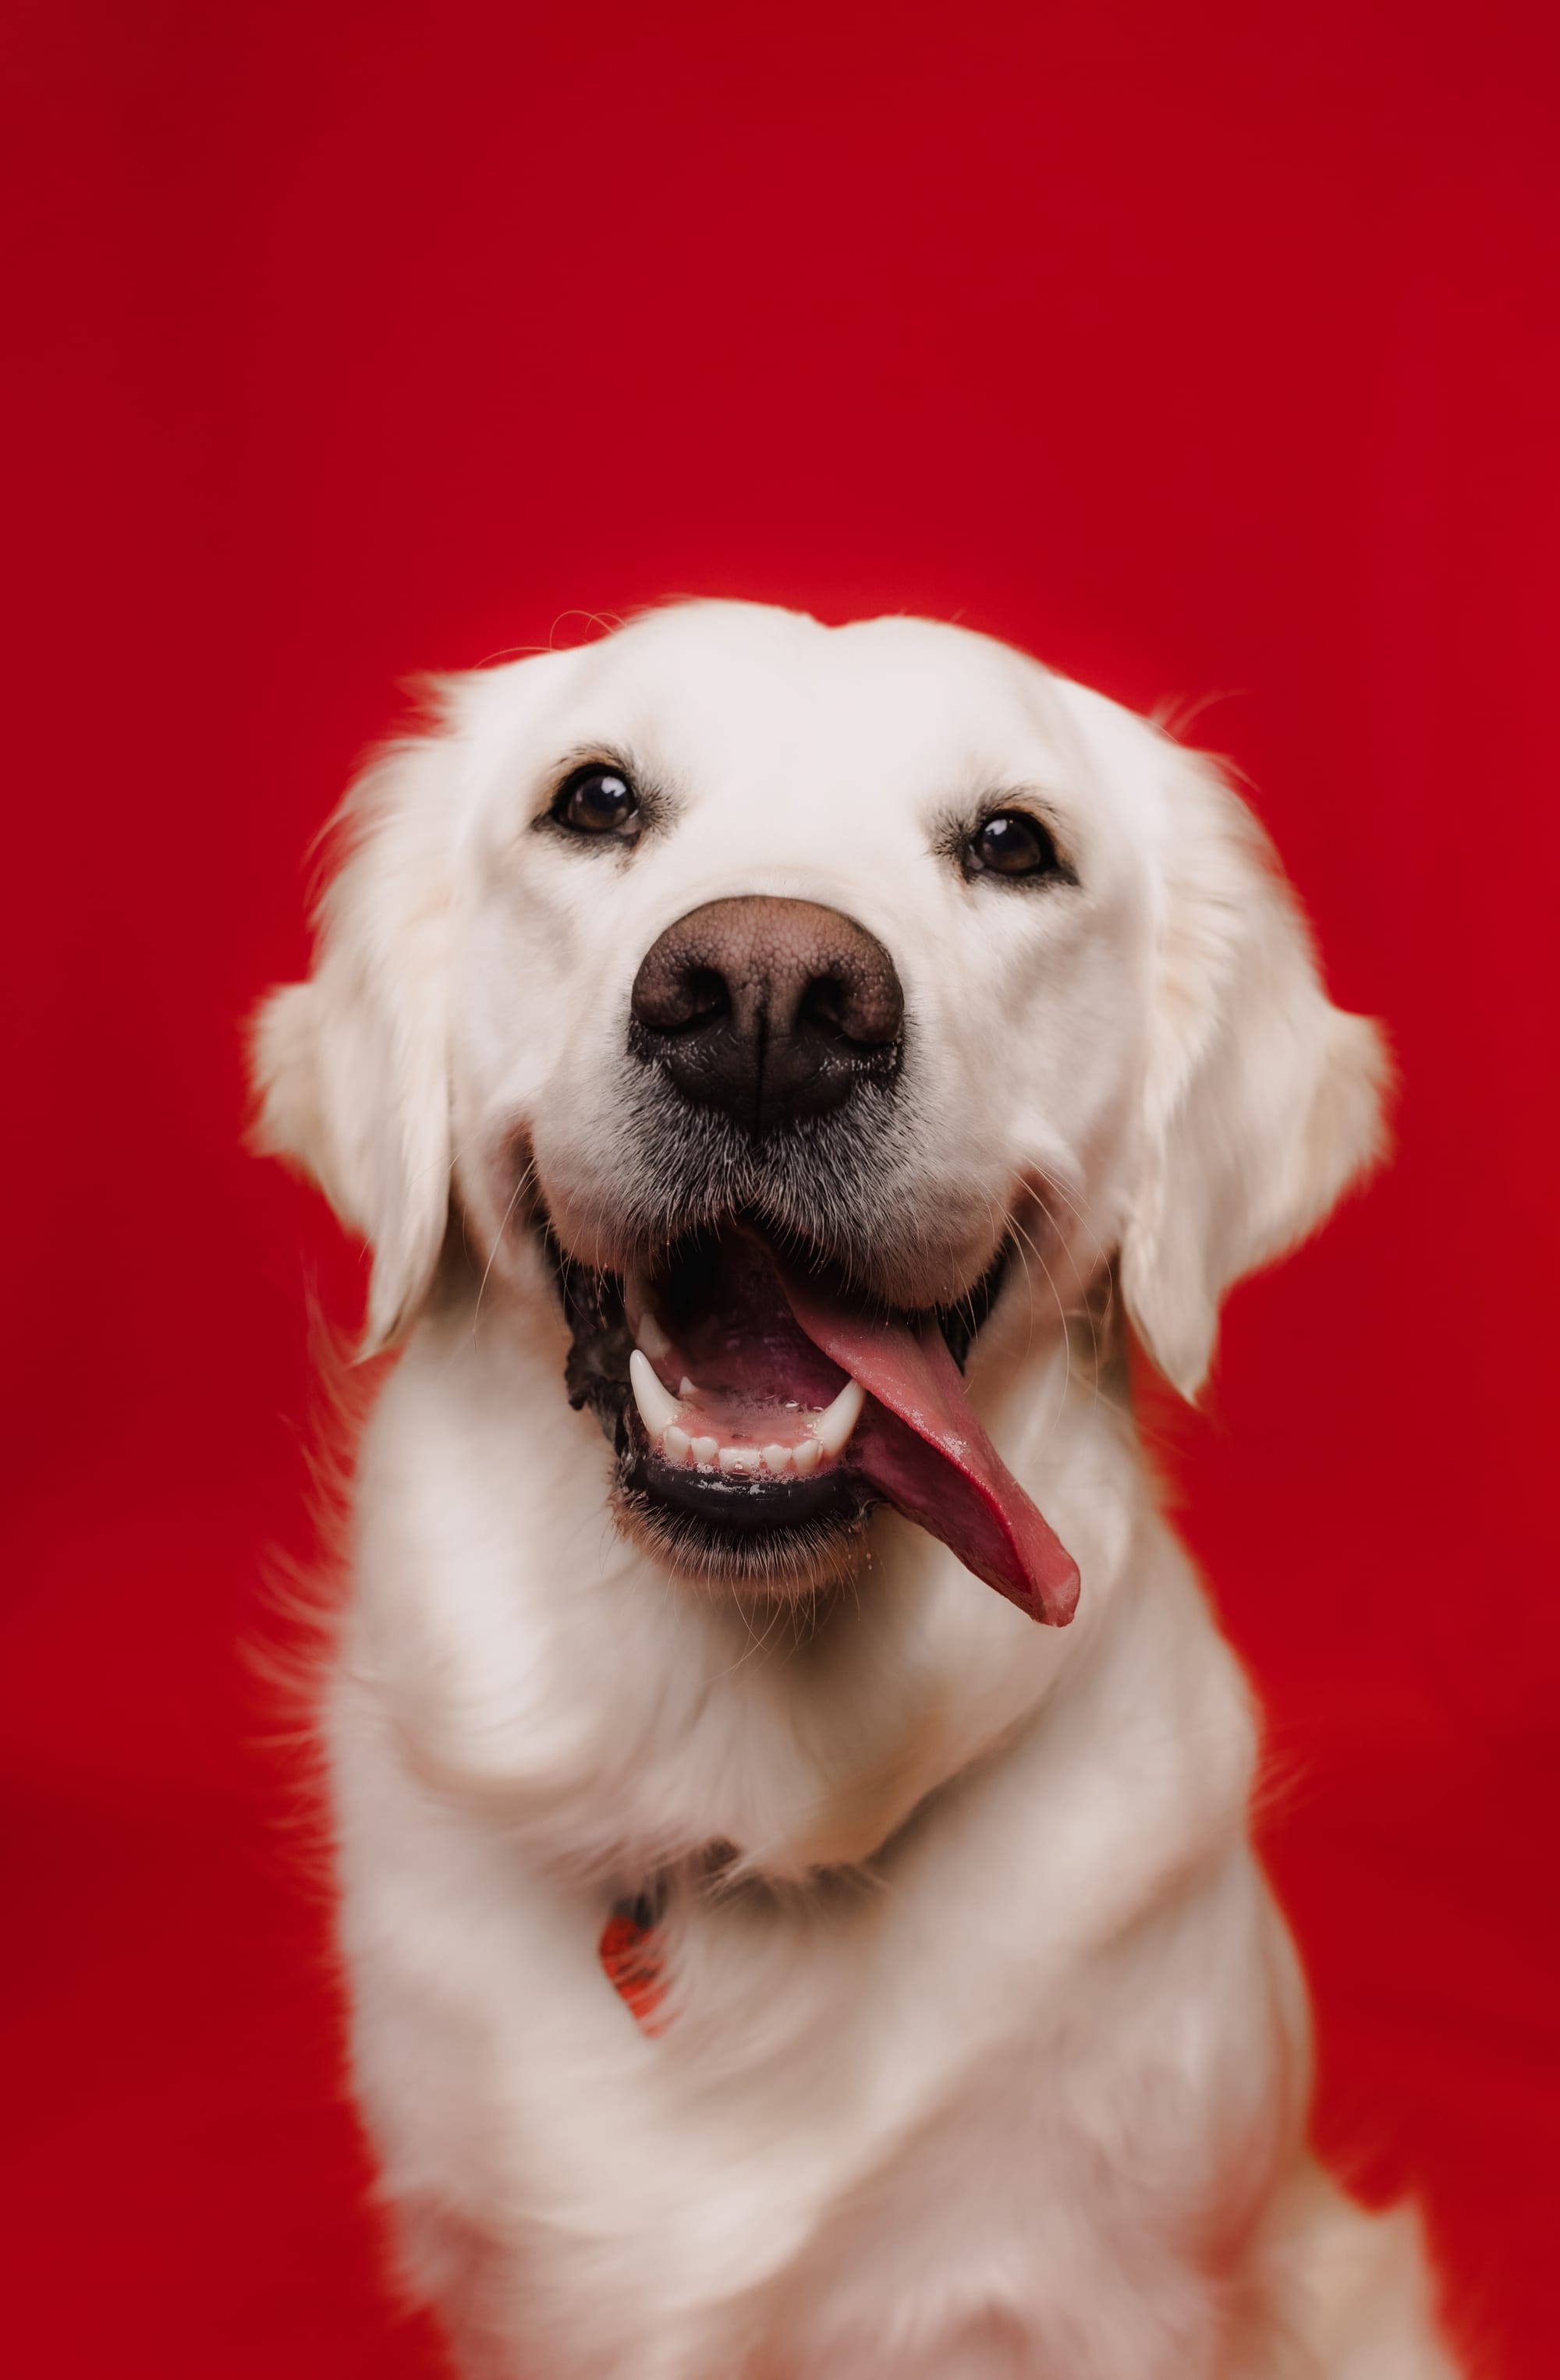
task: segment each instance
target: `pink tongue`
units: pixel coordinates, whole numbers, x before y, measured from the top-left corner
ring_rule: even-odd
[[[1080,1589],[1078,1567],[1030,1499],[1005,1465],[969,1406],[959,1369],[934,1321],[915,1330],[904,1322],[872,1320],[835,1302],[812,1278],[782,1270],[782,1282],[794,1317],[810,1340],[868,1390],[871,1400],[852,1440],[852,1462],[898,1509],[948,1546],[969,1570],[1039,1621],[1063,1626],[1072,1619]]]

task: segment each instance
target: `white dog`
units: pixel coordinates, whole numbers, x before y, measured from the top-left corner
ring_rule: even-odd
[[[1415,2220],[1357,2209],[1307,2157],[1307,2006],[1290,1944],[1246,1838],[1256,1733],[1248,1690],[1147,1479],[1127,1396],[1123,1323],[1188,1397],[1207,1374],[1222,1292],[1314,1227],[1378,1149],[1383,1052],[1374,1026],[1326,1001],[1302,921],[1250,817],[1212,768],[1108,701],[974,634],[903,618],[835,628],[764,607],[698,603],[444,686],[430,732],[388,751],[356,787],[312,979],[269,1000],[256,1044],[263,1143],[304,1166],[373,1253],[368,1343],[402,1343],[360,1454],[353,1578],[325,1701],[356,2072],[412,2288],[438,2306],[466,2375],[559,2380],[1445,2380]]]

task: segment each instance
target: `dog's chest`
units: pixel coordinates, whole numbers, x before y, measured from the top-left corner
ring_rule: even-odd
[[[723,2380],[915,2374],[920,2336],[1016,2324],[1032,2364],[1106,2293],[1125,2331],[1121,2371],[1196,2374],[1215,2319],[1212,2289],[1173,2241],[1207,2175],[1219,2119],[1200,2083],[1167,2106],[1167,2012],[1100,2023],[1110,1974],[1091,1958],[1042,1961],[1033,1884],[989,1875],[965,1875],[978,1835],[913,1876],[891,1874],[836,1900],[690,1900],[646,1934],[618,1937],[616,1976],[603,1967],[604,1906],[530,1868],[494,1830],[433,1799],[392,1759],[376,1775],[341,1776],[347,1932],[360,1982],[355,2030],[360,2081],[413,2239],[429,2201],[465,2235],[462,2252],[524,2303],[540,2337],[570,2336],[579,2380]],[[1161,2131],[1133,2139],[1139,2105],[1159,2107]],[[665,1998],[647,2004],[643,1971],[660,1959]],[[1244,1992],[1251,1977],[1237,1956],[1229,1973]],[[1172,2338],[1179,2361],[1155,2360]]]

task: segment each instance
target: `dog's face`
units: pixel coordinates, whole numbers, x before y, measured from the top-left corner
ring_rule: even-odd
[[[463,1187],[490,1242],[529,1159],[563,1245],[589,1263],[620,1268],[696,1224],[738,1210],[827,1252],[896,1307],[954,1302],[991,1264],[1025,1172],[1045,1172],[1075,1199],[1107,1172],[1141,1063],[1146,880],[1134,821],[1090,794],[1063,709],[1043,674],[982,640],[916,623],[878,622],[833,632],[785,613],[703,607],[657,615],[602,644],[512,674],[508,760],[475,823],[469,917],[453,963],[454,1111]]]
[[[652,615],[585,650],[542,656],[456,683],[438,730],[381,761],[354,797],[355,848],[328,900],[321,967],[265,1012],[259,1055],[270,1142],[302,1160],[376,1250],[371,1331],[383,1342],[409,1319],[433,1275],[452,1196],[484,1264],[518,1276],[545,1240],[575,1334],[568,1389],[593,1405],[618,1445],[618,1512],[672,1562],[779,1583],[817,1576],[885,1495],[1045,1616],[1065,1618],[1066,1583],[999,1476],[975,1444],[953,1366],[998,1294],[1081,1291],[1117,1256],[1128,1306],[1156,1359],[1189,1394],[1206,1371],[1223,1286],[1309,1229],[1374,1147],[1381,1055],[1372,1029],[1326,1003],[1298,917],[1247,814],[1213,771],[1126,713],[979,636],[899,619],[835,629],[759,606],[694,605]]]

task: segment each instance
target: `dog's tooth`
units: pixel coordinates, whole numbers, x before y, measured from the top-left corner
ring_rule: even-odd
[[[663,1359],[670,1351],[672,1342],[651,1309],[646,1307],[640,1314],[635,1331],[638,1343],[652,1361]]]
[[[666,1427],[662,1437],[662,1449],[666,1460],[676,1465],[687,1464],[690,1455],[692,1441],[688,1432],[675,1423]]]
[[[776,1442],[765,1446],[762,1451],[763,1463],[766,1470],[775,1475],[782,1475],[792,1469],[793,1451],[789,1446]]]
[[[718,1456],[719,1467],[723,1473],[750,1473],[759,1471],[762,1462],[762,1456],[759,1448],[728,1446],[720,1448]]]
[[[718,1440],[712,1436],[700,1436],[691,1439],[690,1450],[693,1461],[699,1467],[708,1469],[716,1467],[720,1451]]]
[[[630,1382],[636,1404],[647,1430],[652,1439],[659,1438],[668,1426],[680,1422],[683,1408],[661,1382],[645,1354],[636,1346],[629,1357]]]
[[[848,1378],[845,1387],[828,1407],[813,1415],[810,1427],[817,1440],[826,1454],[835,1457],[843,1449],[859,1418],[865,1401],[865,1391],[856,1379]]]
[[[688,1376],[684,1375],[680,1380],[678,1393],[681,1398],[688,1399],[696,1397],[698,1392],[695,1385]]]
[[[823,1449],[815,1437],[804,1439],[791,1450],[793,1467],[798,1475],[807,1476],[816,1469],[822,1458]]]

